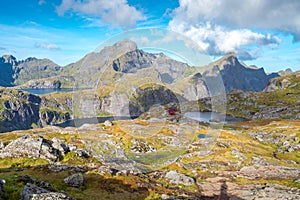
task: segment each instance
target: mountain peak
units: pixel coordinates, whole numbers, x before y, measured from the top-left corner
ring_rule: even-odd
[[[224,67],[224,65],[228,65],[235,66],[236,64],[240,64],[236,55],[234,52],[232,52],[225,54],[225,55],[216,61],[211,64],[219,66],[220,69]]]
[[[17,60],[14,56],[10,55],[4,55],[0,58],[3,63],[8,63],[12,65],[16,65],[17,64]]]
[[[132,51],[137,49],[137,44],[133,41],[128,39],[124,39],[126,40],[123,40],[114,44],[113,47],[118,48],[124,49],[128,49],[128,50]]]

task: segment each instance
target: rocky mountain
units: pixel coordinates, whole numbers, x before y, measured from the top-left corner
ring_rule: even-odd
[[[211,64],[209,64],[213,66],[217,66],[220,70],[226,91],[226,92],[230,92],[234,90],[251,91],[256,91],[254,92],[262,91],[266,86],[270,79],[278,76],[278,74],[274,73],[267,75],[263,68],[258,68],[251,66],[249,67],[245,65],[240,63],[234,53],[229,53],[222,58]]]
[[[62,68],[50,60],[48,59],[27,58],[26,60],[19,61],[14,57],[10,55],[5,55],[0,58],[0,67],[1,71],[0,80],[0,86],[9,86],[20,85],[25,83],[30,80],[37,79],[46,78],[56,76],[60,74]]]
[[[69,87],[94,88],[100,85],[113,86],[120,78],[128,76],[135,79],[140,78],[144,78],[146,74],[152,81],[167,84],[181,85],[175,83],[194,75],[198,73],[204,76],[210,76],[213,70],[217,69],[223,79],[226,93],[236,89],[246,91],[262,91],[270,79],[279,75],[275,73],[267,75],[262,68],[258,68],[251,66],[246,66],[238,61],[236,55],[231,53],[212,63],[208,66],[200,67],[188,66],[187,64],[179,62],[168,57],[162,53],[158,54],[148,53],[140,50],[134,42],[129,40],[123,40],[111,46],[105,47],[101,51],[88,54],[77,62],[61,67],[47,59],[43,59],[29,58],[23,61],[18,61],[12,56],[3,56],[0,60],[0,66],[3,72],[1,76],[0,84],[4,86],[22,85],[22,87],[42,88],[59,87]],[[197,87],[203,87],[199,85],[190,89],[186,94],[196,93],[195,91]],[[67,81],[64,77],[69,77]]]

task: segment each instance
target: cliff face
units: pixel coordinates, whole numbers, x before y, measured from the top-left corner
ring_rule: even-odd
[[[232,90],[253,91],[257,92],[263,90],[266,86],[270,79],[278,76],[277,72],[269,75],[266,74],[263,68],[251,68],[241,64],[238,60],[235,54],[228,54],[219,60],[211,64],[212,65],[217,66],[220,70],[223,79],[226,92],[231,92]]]
[[[61,123],[72,118],[72,97],[67,94],[63,94],[61,95],[58,93],[53,96],[49,95],[43,96],[36,96],[20,90],[5,88],[0,87],[0,132],[5,132],[15,130],[22,130],[32,128],[36,126],[43,126],[53,124]]]
[[[40,97],[33,95],[17,90],[1,88],[0,91],[1,98],[0,103],[0,132],[23,129],[27,129],[38,124],[39,122],[39,108],[41,100]]]

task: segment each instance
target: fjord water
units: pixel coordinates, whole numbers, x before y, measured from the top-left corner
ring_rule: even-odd
[[[19,89],[27,92],[28,92],[32,94],[39,95],[47,94],[57,92],[71,92],[75,90],[71,89],[61,89],[45,88],[39,88],[35,89],[31,88],[21,88]]]

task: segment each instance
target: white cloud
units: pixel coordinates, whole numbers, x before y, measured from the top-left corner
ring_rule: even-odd
[[[275,36],[268,34],[263,34],[254,32],[248,29],[239,29],[231,30],[219,25],[213,25],[209,22],[203,23],[194,24],[194,25],[183,22],[174,19],[168,24],[173,31],[181,33],[197,42],[201,49],[212,55],[219,55],[224,54],[230,52],[237,52],[235,53],[243,52],[243,56],[245,53],[246,49],[251,47],[251,49],[256,48],[263,46],[274,45],[278,44],[281,42],[279,38]],[[251,54],[250,50],[247,54]],[[246,58],[246,56],[242,57]]]
[[[58,50],[61,48],[59,46],[55,44],[45,43],[36,43],[35,46],[37,48],[41,48],[51,50]]]
[[[255,28],[269,30],[269,29],[292,33],[296,39],[300,39],[300,0],[288,0],[284,1],[280,0],[248,0],[242,2],[238,0],[228,0],[224,1],[216,0],[180,0],[180,6],[172,12],[175,16],[176,20],[185,21],[191,24],[196,24],[200,21],[209,21],[215,24],[223,24],[235,28]]]
[[[221,55],[230,52],[235,52],[239,55],[241,59],[247,60],[257,58],[261,49],[266,46],[271,47],[276,46],[282,42],[278,37],[268,33],[262,33],[253,31],[249,28],[255,28],[256,20],[252,18],[252,14],[249,10],[254,9],[255,16],[258,15],[258,22],[260,19],[261,29],[265,18],[265,17],[258,13],[257,14],[254,8],[258,8],[261,2],[269,2],[267,1],[255,1],[250,0],[242,3],[234,0],[223,1],[211,0],[180,0],[180,6],[173,11],[173,17],[169,24],[169,28],[174,31],[181,33],[197,42],[201,49],[212,55]],[[268,10],[264,13],[268,14]]]
[[[56,8],[56,12],[61,16],[62,16],[69,11],[91,16],[96,17],[100,17],[103,24],[110,24],[116,27],[121,27],[125,29],[132,28],[135,26],[137,21],[141,20],[145,20],[147,18],[143,14],[134,7],[128,5],[127,0],[115,0],[111,1],[103,0],[88,0],[84,1],[68,0],[62,0],[61,5]]]

